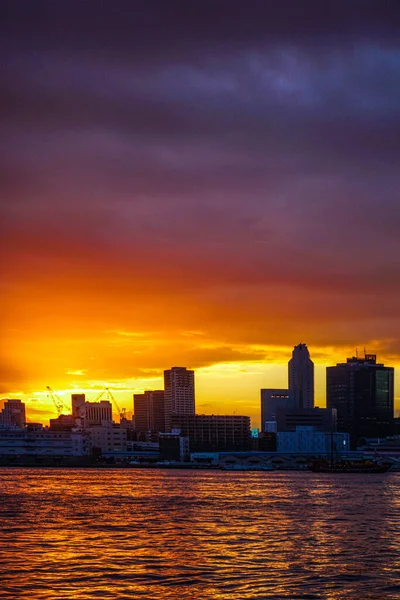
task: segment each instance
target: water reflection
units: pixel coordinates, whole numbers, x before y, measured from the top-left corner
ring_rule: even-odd
[[[0,516],[2,527],[0,551],[0,598],[168,598],[235,600],[270,598],[400,598],[400,504],[398,494],[400,474],[372,475],[320,475],[308,473],[246,473],[116,470],[2,469],[0,473]]]

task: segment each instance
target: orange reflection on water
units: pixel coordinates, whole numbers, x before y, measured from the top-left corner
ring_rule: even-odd
[[[2,539],[0,556],[0,575],[4,583],[1,597],[68,598],[174,598],[234,600],[256,598],[295,598],[306,594],[329,599],[395,597],[400,582],[399,567],[400,545],[399,506],[396,490],[400,480],[400,474],[337,477],[307,473],[240,473],[138,470],[4,469],[0,471]]]

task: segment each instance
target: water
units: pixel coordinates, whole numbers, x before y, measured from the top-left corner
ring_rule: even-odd
[[[248,473],[136,470],[0,469],[0,598],[47,599],[77,599],[110,598],[224,600],[278,598],[371,599],[400,599],[400,472],[381,475],[335,475],[294,472]]]

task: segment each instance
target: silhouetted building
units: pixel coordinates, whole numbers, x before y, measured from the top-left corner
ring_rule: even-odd
[[[337,412],[335,409],[321,408],[316,407],[302,410],[286,410],[279,407],[277,411],[277,432],[295,432],[297,427],[313,427],[315,430],[329,432],[337,430]]]
[[[310,357],[309,351],[306,344],[300,344],[294,347],[291,358],[288,364],[289,394],[291,405],[294,409],[306,409],[314,407],[314,364]]]
[[[161,433],[159,437],[159,456],[161,461],[189,462],[190,458],[189,443],[189,439],[187,436],[183,436],[177,433]]]
[[[364,358],[353,357],[347,359],[347,363],[339,363],[335,366],[327,367],[327,407],[337,409],[338,425],[339,431],[350,432],[352,447],[356,447],[359,438],[387,437],[393,433],[394,425],[394,368],[376,363],[376,355],[366,354]]]
[[[268,431],[267,423],[276,421],[277,408],[288,409],[289,407],[289,393],[287,389],[261,389],[261,431]]]
[[[159,432],[165,432],[165,395],[163,390],[148,390],[141,394],[134,394],[134,404],[135,428],[137,432],[144,432],[151,437],[157,437]]]
[[[9,426],[13,426],[21,428],[25,427],[26,421],[25,404],[19,399],[9,399],[5,401],[4,406],[0,414],[0,425]]]
[[[171,428],[171,414],[180,414],[195,415],[195,396],[194,371],[188,370],[184,367],[173,367],[169,370],[164,370],[164,377],[165,407],[165,423],[167,433]]]
[[[265,424],[265,433],[276,433],[277,431],[277,422],[276,420],[274,421],[266,421]]]
[[[80,409],[85,403],[85,394],[83,393],[73,393],[75,394],[71,394],[71,398],[72,414],[73,417],[78,418],[80,417]]]
[[[54,419],[50,419],[50,430],[55,431],[55,430],[60,431],[69,431],[76,427],[76,418],[71,415],[58,415],[60,416]]]
[[[190,452],[241,451],[249,450],[251,444],[250,423],[250,417],[233,415],[172,415],[172,429],[180,431],[182,435],[189,437],[190,447]]]
[[[261,451],[275,452],[277,448],[277,432],[261,432],[258,438],[258,450]]]
[[[112,422],[112,406],[109,400],[103,400],[99,402],[92,402],[88,401],[83,404],[79,406],[79,410],[80,416],[83,420],[85,426],[96,425],[100,425],[106,422]]]
[[[133,441],[137,439],[136,437],[135,426],[134,420],[132,419],[123,418],[120,422],[120,427],[126,430],[127,437],[127,441]]]

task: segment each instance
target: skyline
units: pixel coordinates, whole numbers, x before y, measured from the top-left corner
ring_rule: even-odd
[[[250,416],[252,427],[261,428],[261,401],[260,394],[263,389],[287,389],[289,385],[290,359],[286,364],[286,381],[279,383],[275,378],[271,383],[272,385],[264,385],[257,390],[257,401],[244,401],[239,396],[239,401],[221,402],[214,395],[213,402],[204,402],[198,399],[197,393],[200,387],[200,395],[204,395],[204,388],[202,384],[198,385],[198,371],[195,371],[196,390],[195,399],[196,406],[195,414],[240,414]],[[78,388],[66,390],[56,390],[50,389],[45,392],[35,392],[35,398],[21,398],[27,407],[27,422],[42,422],[46,419],[54,418],[58,412],[54,404],[54,400],[50,398],[50,393],[60,397],[65,406],[69,406],[74,394],[85,393],[87,401],[96,402],[101,398],[110,400],[112,408],[113,418],[118,419],[120,415],[114,401],[108,394],[108,388],[103,387],[102,389],[88,389]],[[127,418],[131,418],[134,412],[134,395],[152,391],[163,390],[165,382],[165,372],[169,372],[173,368],[183,368],[175,366],[163,371],[160,377],[146,380],[155,382],[155,386],[133,390],[110,390],[118,403],[120,409],[126,412]],[[338,364],[343,364],[352,357],[361,355],[356,348],[356,353],[338,362]],[[324,400],[315,402],[315,406],[326,408],[326,394]],[[400,417],[400,412],[394,402],[394,417]],[[7,398],[0,398],[0,409],[2,408]],[[326,381],[327,371],[324,367],[324,383],[326,392]],[[237,384],[238,380],[236,378],[236,388],[242,389]],[[301,342],[300,346],[308,347]],[[221,398],[226,401],[226,395]],[[376,363],[383,363],[380,359]],[[30,416],[37,415],[36,419]],[[247,410],[241,407],[247,406]],[[295,345],[294,350],[299,347]],[[391,366],[385,363],[386,367]],[[243,381],[243,372],[241,376]]]
[[[118,2],[114,6],[92,2],[40,2],[3,3],[0,42],[5,59],[0,66],[0,118],[4,133],[0,151],[0,227],[2,296],[0,354],[0,397],[21,397],[37,415],[53,416],[52,402],[44,402],[47,384],[59,392],[96,391],[108,386],[126,409],[131,410],[133,393],[161,386],[163,369],[178,363],[196,370],[196,396],[200,410],[248,414],[258,423],[260,387],[287,387],[287,362],[294,344],[307,342],[315,365],[315,405],[325,406],[325,369],[366,348],[386,364],[400,368],[400,215],[398,195],[400,187],[400,43],[398,37],[398,3],[388,1],[378,12],[373,2],[301,3],[288,1],[272,6],[256,1],[243,12],[243,2],[196,2]],[[396,381],[395,410],[400,411],[400,383]]]

